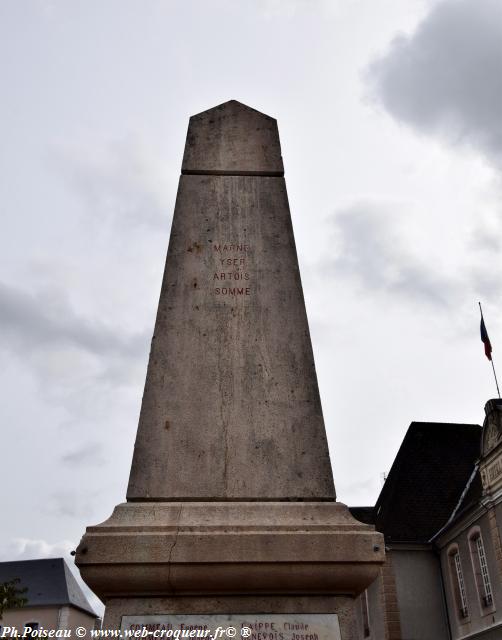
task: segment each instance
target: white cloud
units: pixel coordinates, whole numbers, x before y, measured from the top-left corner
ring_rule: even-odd
[[[71,558],[70,552],[75,548],[75,543],[68,540],[62,540],[54,543],[50,543],[42,539],[18,538],[14,538],[0,554],[3,561],[24,560],[55,557],[62,557]]]

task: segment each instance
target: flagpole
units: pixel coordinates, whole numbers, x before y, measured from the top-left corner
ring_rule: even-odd
[[[498,382],[496,374],[493,359],[493,355],[492,358],[491,362],[495,380],[498,394],[499,400],[501,397]]]
[[[492,354],[490,352],[490,360],[492,367],[493,372],[497,390],[498,396],[500,400],[501,397],[498,382]],[[478,302],[480,310],[482,320],[484,321],[484,320],[481,303],[479,302]]]

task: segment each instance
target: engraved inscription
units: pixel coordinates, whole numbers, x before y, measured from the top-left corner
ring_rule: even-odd
[[[121,630],[133,633],[140,637],[146,631],[148,637],[167,638],[178,640],[193,637],[209,640],[240,640],[244,638],[248,640],[341,640],[338,616],[334,614],[292,614],[176,614],[132,616],[122,616]]]
[[[250,258],[251,248],[249,244],[237,243],[213,243],[214,268],[212,276],[213,292],[215,296],[224,296],[231,297],[250,296],[252,288],[250,282],[252,278],[250,270]]]

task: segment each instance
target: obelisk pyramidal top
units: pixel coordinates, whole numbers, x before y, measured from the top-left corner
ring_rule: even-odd
[[[220,500],[227,501],[336,500],[290,214],[276,120],[233,100],[194,116],[190,121],[149,363],[128,491],[128,501]]]

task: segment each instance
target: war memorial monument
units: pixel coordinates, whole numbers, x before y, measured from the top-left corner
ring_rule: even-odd
[[[354,598],[374,580],[384,559],[383,537],[371,527],[358,522],[336,498],[292,227],[276,120],[233,100],[191,117],[190,121],[139,421],[126,502],[117,505],[108,521],[88,527],[77,549],[76,561],[84,580],[105,604],[104,629],[204,629],[222,637],[248,637],[254,640],[350,640],[356,639]]]

